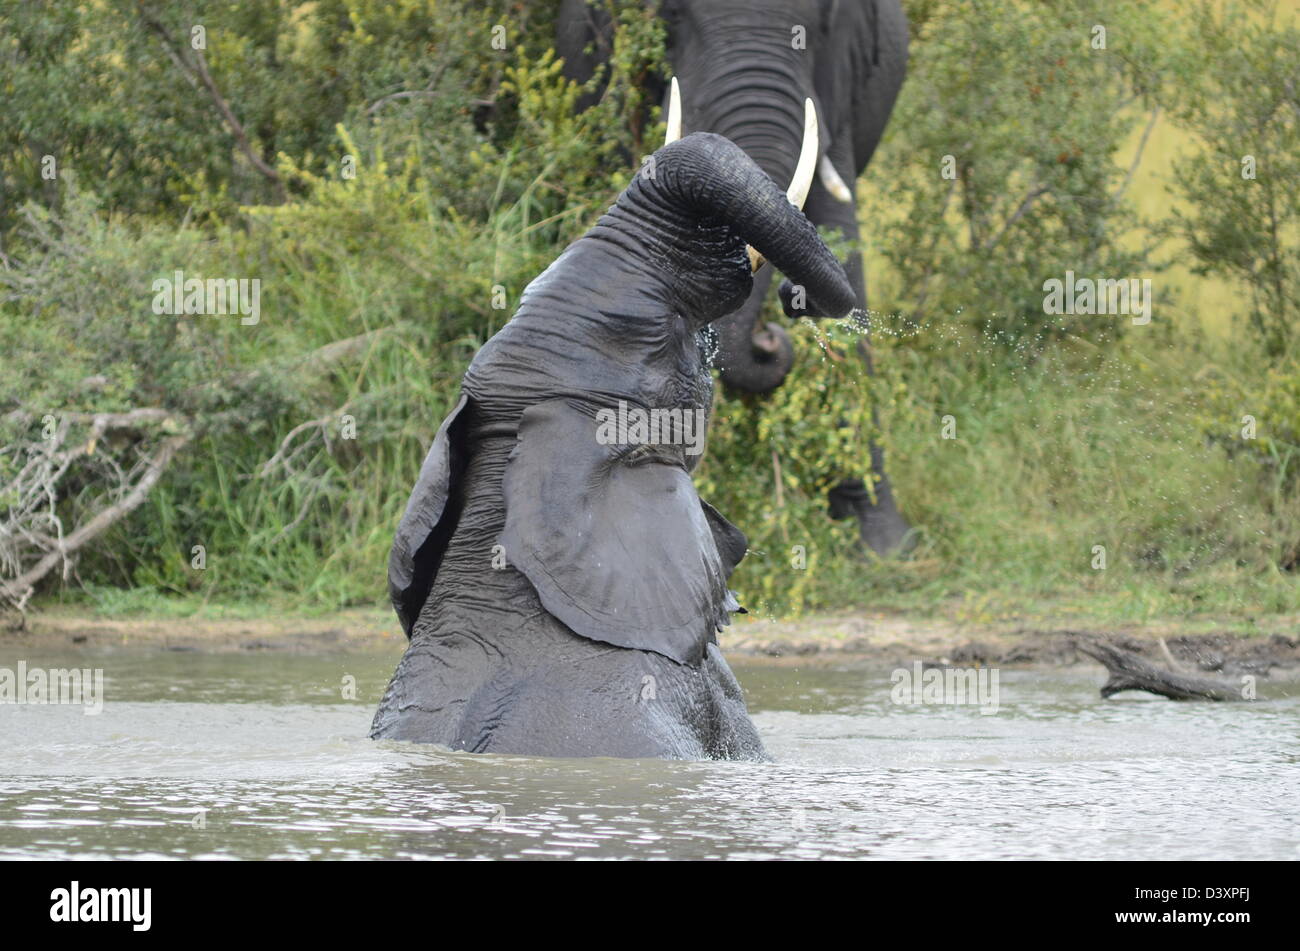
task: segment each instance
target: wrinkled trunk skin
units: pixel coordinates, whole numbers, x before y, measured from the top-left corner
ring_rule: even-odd
[[[819,112],[822,150],[850,186],[866,166],[880,138],[906,67],[906,22],[896,0],[842,0],[836,23],[821,23],[817,4],[695,3],[669,0],[663,7],[670,24],[670,57],[684,93],[683,130],[713,131],[733,140],[783,189],[791,179],[801,142],[804,98],[812,96]],[[793,351],[787,332],[778,324],[758,320],[770,286],[770,273],[757,280],[742,308],[716,322],[719,348],[714,363],[726,388],[747,393],[767,393],[779,387],[793,366]],[[835,518],[857,517],[862,542],[880,555],[900,550],[910,530],[899,511],[885,470],[883,449],[873,442],[869,448],[875,500],[861,477],[846,477],[829,494],[829,514]],[[859,234],[855,205],[836,202],[817,177],[804,210],[814,224],[835,229],[856,244]],[[849,75],[850,63],[816,63],[818,52],[831,49],[836,32],[852,38],[847,48],[855,58],[871,57],[873,62],[851,64],[871,73],[866,86]],[[868,305],[861,256],[856,252],[844,264],[861,308]],[[805,25],[810,37],[806,51],[791,46],[791,24]],[[864,336],[857,347],[869,374],[872,370],[870,340]],[[829,101],[818,94],[819,86],[849,101]],[[845,75],[828,82],[825,77],[839,70]]]

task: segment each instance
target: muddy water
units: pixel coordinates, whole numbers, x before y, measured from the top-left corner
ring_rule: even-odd
[[[462,754],[364,739],[372,712],[396,659],[392,656],[216,655],[135,651],[16,655],[0,646],[0,668],[103,668],[104,706],[94,717],[71,705],[0,705],[0,857],[404,858],[468,857],[809,858],[1300,858],[1300,824],[1293,804],[1300,789],[1300,690],[1295,683],[1264,684],[1257,704],[1178,704],[1144,695],[1100,701],[1101,671],[1001,671],[997,713],[984,716],[978,706],[894,704],[889,668],[801,669],[735,664],[756,722],[777,764],[570,760]]]

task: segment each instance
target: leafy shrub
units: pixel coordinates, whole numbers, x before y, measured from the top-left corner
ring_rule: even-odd
[[[182,6],[118,1],[51,8],[0,1],[0,79],[14,123],[0,127],[0,352],[0,439],[28,440],[42,415],[157,407],[186,420],[193,440],[143,506],[83,552],[70,578],[102,593],[109,586],[220,599],[281,596],[319,607],[380,600],[390,537],[435,430],[473,353],[509,316],[524,286],[607,207],[661,131],[638,83],[662,63],[662,30],[646,4],[613,2],[619,31],[600,103],[582,114],[549,49],[551,4],[352,0],[222,6],[205,19],[211,77],[238,113],[252,150],[276,176],[258,173],[203,93],[189,84],[140,17],[157,19],[169,38],[189,35]],[[1130,218],[1115,150],[1161,85],[1167,19],[1139,4],[917,2],[910,79],[869,178],[864,232],[885,260],[871,275],[877,379],[865,379],[855,352],[859,329],[846,324],[795,324],[796,368],[784,387],[765,398],[716,393],[707,454],[696,474],[701,493],[745,530],[753,548],[733,582],[747,606],[761,614],[846,607],[923,607],[956,598],[973,619],[1013,612],[1037,598],[1110,600],[1118,614],[1294,608],[1295,586],[1277,575],[1300,523],[1292,500],[1256,459],[1288,460],[1298,424],[1292,363],[1256,375],[1203,342],[1150,332],[1113,342],[1115,321],[1050,321],[1042,312],[1042,281],[1066,270],[1128,276],[1148,266],[1117,239]],[[839,477],[865,474],[871,435],[885,443],[895,486],[918,539],[910,559],[877,561],[858,550],[856,524],[826,519],[825,491]],[[256,277],[264,286],[262,321],[158,316],[150,311],[150,281],[179,267],[189,274]],[[88,456],[57,503],[71,525],[100,507],[114,466],[138,459],[139,434]],[[1204,436],[1230,434],[1242,412],[1257,415],[1260,438],[1231,455]],[[40,156],[59,156],[58,180],[40,178]],[[1108,25],[1108,51],[1090,49],[1090,28]],[[1104,573],[1088,564],[1097,544],[1111,553]],[[958,179],[938,174],[945,154],[955,156]],[[494,26],[506,25],[506,49],[489,44]],[[191,568],[194,545],[206,547],[206,569]],[[955,418],[957,439],[942,438],[943,417]]]
[[[1186,4],[1185,39],[1178,47],[1189,63],[1178,72],[1187,79],[1176,88],[1175,108],[1180,121],[1196,135],[1200,150],[1176,166],[1174,190],[1185,202],[1174,210],[1167,229],[1185,240],[1201,274],[1215,273],[1241,280],[1250,293],[1247,325],[1270,359],[1294,353],[1295,326],[1300,316],[1300,260],[1295,252],[1300,233],[1300,94],[1295,65],[1300,58],[1300,16],[1293,8],[1284,13],[1272,0],[1247,0],[1222,4],[1197,0]]]
[[[1070,270],[1083,277],[1129,278],[1150,273],[1143,254],[1126,249],[1119,239],[1135,218],[1124,200],[1124,174],[1115,154],[1142,114],[1124,106],[1150,97],[1157,83],[1163,16],[1144,3],[982,2],[959,0],[949,4],[912,3],[913,37],[909,73],[883,143],[868,170],[866,221],[891,272],[873,306],[905,315],[914,328],[947,322],[958,315],[978,330],[994,332],[1008,347],[1067,334],[1101,341],[1119,334],[1120,321],[1044,313],[1043,283]]]

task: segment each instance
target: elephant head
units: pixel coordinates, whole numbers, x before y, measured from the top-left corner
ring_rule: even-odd
[[[800,131],[803,101],[812,98],[820,121],[821,141],[818,157],[814,222],[834,226],[842,216],[852,222],[852,183],[874,149],[897,88],[876,78],[882,26],[895,15],[897,3],[872,0],[662,0],[659,10],[667,28],[667,51],[675,76],[696,93],[684,104],[683,127],[687,130],[711,130],[733,140],[775,181],[787,180]],[[760,278],[759,293],[732,317],[719,323],[719,366],[724,384],[743,391],[764,393],[780,385],[793,363],[793,347],[782,325],[757,320],[767,283]],[[861,304],[865,303],[860,262],[855,254],[847,265]],[[781,298],[787,314],[792,314],[787,286]],[[829,316],[810,307],[797,316]],[[840,229],[856,238],[856,226]]]
[[[696,343],[696,331],[738,307],[751,291],[754,271],[764,258],[780,269],[829,315],[846,315],[857,301],[843,269],[797,206],[809,187],[816,150],[814,125],[787,195],[734,143],[714,133],[696,133],[669,143],[652,155],[607,213],[524,290],[517,313],[478,353],[464,378],[462,402],[438,433],[398,531],[390,562],[390,595],[409,637],[458,533],[492,523],[498,512],[468,512],[464,482],[478,447],[505,434],[515,439],[500,477],[504,517],[478,550],[498,541],[512,567],[527,577],[547,612],[583,638],[661,654],[682,663],[696,662],[734,606],[725,578],[745,551],[744,536],[696,497],[681,446],[608,445],[598,438],[597,415],[615,405],[707,411],[709,376]]]
[[[857,238],[851,183],[865,167],[880,138],[903,78],[907,41],[906,21],[898,0],[647,0],[664,20],[671,71],[690,92],[682,117],[683,130],[716,132],[736,143],[776,182],[787,182],[793,173],[807,98],[815,103],[821,134],[809,214],[815,223],[841,231],[850,241]],[[719,351],[717,361],[724,384],[741,391],[763,393],[779,387],[793,364],[793,347],[782,325],[757,321],[771,274],[760,274],[756,281],[756,293],[735,313],[718,323]],[[571,78],[585,82],[609,52],[610,20],[596,0],[563,0],[556,43]],[[866,303],[860,260],[855,252],[845,265],[861,307]],[[829,316],[804,307],[797,316]],[[792,314],[788,293],[782,296],[787,314]],[[646,84],[657,95],[653,79]]]
[[[838,191],[846,188],[826,159],[826,148],[835,140],[832,119],[817,89],[814,52],[831,39],[830,30],[837,4],[810,0],[785,0],[779,3],[738,0],[662,0],[659,12],[666,26],[667,50],[675,76],[694,93],[683,105],[683,129],[711,131],[730,139],[749,155],[775,181],[789,181],[793,174],[803,125],[805,100],[813,99],[822,125],[817,159],[819,175],[832,177]]]

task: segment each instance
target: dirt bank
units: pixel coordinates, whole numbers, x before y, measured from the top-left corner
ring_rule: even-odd
[[[399,654],[406,640],[392,612],[381,613],[378,609],[349,609],[321,616],[274,613],[253,617],[102,617],[58,610],[30,614],[21,628],[0,630],[0,646],[55,648],[86,647],[209,652],[213,653],[246,651],[361,652],[390,650]]]
[[[1169,622],[1138,625],[1058,625],[1021,621],[974,623],[945,619],[882,614],[847,613],[784,621],[740,617],[720,638],[724,651],[730,656],[779,664],[842,663],[856,660],[900,663],[918,660],[940,663],[1008,667],[1053,666],[1094,663],[1073,648],[1072,639],[1080,634],[1103,634],[1115,638],[1118,645],[1148,657],[1167,660],[1165,649],[1185,669],[1230,674],[1300,669],[1300,618],[1276,618],[1257,624],[1257,634],[1232,633],[1230,624]],[[243,618],[107,618],[60,610],[32,614],[23,628],[0,631],[0,647],[12,650],[98,648],[216,652],[401,652],[406,641],[392,614],[377,607],[313,616],[288,614]]]
[[[1290,618],[1279,618],[1262,633],[1242,634],[1201,622],[1205,630],[1188,630],[1189,625],[1167,622],[1138,625],[1056,625],[1033,622],[1010,621],[975,624],[944,619],[854,614],[822,616],[783,622],[756,622],[732,626],[721,639],[727,654],[770,658],[775,662],[839,662],[855,657],[891,663],[903,663],[918,660],[958,666],[1045,667],[1096,663],[1074,648],[1079,637],[1105,636],[1124,649],[1175,666],[1185,669],[1229,674],[1266,673],[1271,669],[1300,671],[1300,623]]]

